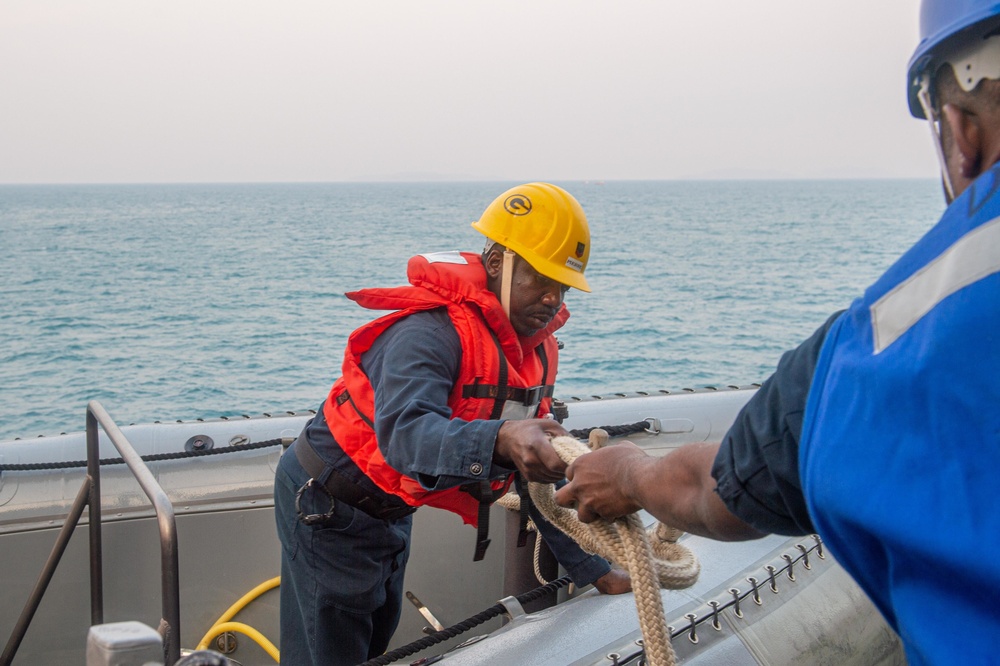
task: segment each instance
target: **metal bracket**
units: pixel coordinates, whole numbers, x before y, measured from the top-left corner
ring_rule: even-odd
[[[499,603],[504,606],[508,615],[512,621],[527,614],[520,602],[513,596],[509,596],[500,600]]]
[[[410,591],[406,591],[405,594],[407,598],[416,608],[424,618],[431,626],[424,629],[424,632],[428,634],[438,631],[442,631],[446,628],[443,625],[425,605]]]

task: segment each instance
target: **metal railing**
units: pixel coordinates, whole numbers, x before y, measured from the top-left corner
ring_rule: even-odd
[[[103,624],[103,586],[99,441],[98,424],[102,427],[146,495],[153,504],[159,528],[161,552],[162,616],[158,630],[163,638],[165,663],[174,664],[180,657],[179,569],[176,524],[173,506],[145,463],[101,404],[90,400],[87,410],[86,428],[87,448],[87,475],[72,505],[54,546],[30,595],[0,658],[0,666],[9,666],[15,656],[73,533],[82,516],[84,508],[89,508],[89,518],[91,590],[91,625]]]

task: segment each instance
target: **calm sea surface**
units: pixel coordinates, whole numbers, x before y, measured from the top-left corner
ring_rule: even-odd
[[[97,398],[120,423],[201,418],[316,408],[338,373],[346,337],[370,315],[342,296],[348,289],[403,284],[407,257],[432,250],[480,250],[484,240],[469,226],[495,196],[516,183],[454,184],[146,185],[124,186],[0,186],[0,389],[0,440],[83,429],[86,401]],[[808,336],[833,310],[844,307],[936,221],[944,207],[937,182],[915,181],[776,181],[560,183],[580,200],[590,220],[594,244],[587,275],[594,293],[569,292],[567,304],[574,315],[559,337],[565,342],[556,394],[566,397],[629,391],[753,383],[766,379],[783,351]]]

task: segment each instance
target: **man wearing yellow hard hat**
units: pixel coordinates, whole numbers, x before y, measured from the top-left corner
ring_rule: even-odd
[[[282,544],[281,645],[282,664],[356,664],[383,653],[399,621],[404,571],[409,551],[412,514],[422,504],[450,510],[479,529],[474,558],[482,559],[487,543],[488,506],[507,491],[517,470],[526,480],[550,483],[562,480],[565,466],[550,444],[550,438],[567,432],[548,417],[558,362],[558,347],[554,334],[570,316],[562,300],[570,287],[590,292],[584,273],[591,249],[588,223],[579,202],[562,188],[545,183],[530,183],[508,190],[495,199],[473,226],[489,239],[482,253],[448,252],[417,255],[408,262],[408,286],[354,291],[346,295],[365,308],[392,311],[352,332],[345,352],[342,373],[318,412],[278,464],[274,504]],[[578,585],[593,584],[605,594],[629,590],[628,574],[612,569],[604,559],[586,553],[532,509],[533,519],[558,560]]]

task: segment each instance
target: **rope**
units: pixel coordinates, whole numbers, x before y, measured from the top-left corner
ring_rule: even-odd
[[[505,607],[502,603],[498,603],[493,606],[463,621],[406,645],[364,662],[361,666],[384,666],[454,637],[491,619],[499,616],[507,612]],[[523,605],[552,593],[570,584],[570,576],[565,576],[514,598]]]
[[[649,666],[673,666],[677,658],[672,648],[659,588],[682,589],[693,585],[700,571],[700,565],[690,550],[676,542],[682,532],[660,523],[647,532],[637,512],[613,521],[598,520],[589,524],[580,523],[576,511],[554,504],[554,485],[531,482],[528,486],[533,501],[547,519],[578,542],[582,547],[626,568],[630,576]],[[590,448],[572,437],[556,437],[551,442],[565,462],[570,463],[578,457],[589,452]],[[590,434],[591,447],[597,448],[607,442],[607,433],[596,430]]]
[[[260,442],[243,444],[197,451],[187,451],[146,455],[141,457],[143,461],[149,462],[180,459],[184,458],[224,454],[269,447],[283,444],[283,439],[279,438]],[[23,471],[54,470],[87,467],[87,460],[44,463],[24,463],[0,465],[0,471]],[[103,466],[121,464],[125,461],[121,457],[100,459],[99,464]]]
[[[576,429],[568,431],[571,437],[578,439],[589,439],[592,432],[600,430],[606,432],[609,437],[618,437],[645,431],[650,428],[650,422],[645,420],[639,422],[614,426],[610,425],[581,429]]]
[[[269,447],[282,444],[283,440],[279,438],[260,442],[243,444],[198,451],[187,451],[157,454],[142,455],[142,460],[149,462],[180,459],[194,457],[223,454]],[[84,468],[88,465],[86,460],[72,461],[37,463],[13,463],[0,465],[0,472],[7,471],[34,471]],[[632,424],[600,427],[613,436],[620,436],[640,432],[649,427],[649,423],[644,421]],[[123,458],[101,458],[99,464],[103,466],[108,465],[123,464]],[[575,438],[586,438],[594,428],[569,431]]]
[[[540,562],[543,540],[540,534],[536,534],[533,552],[533,568],[536,579],[542,586],[550,582],[542,575]],[[512,490],[501,497],[496,503],[506,509],[516,513],[520,513],[520,498],[515,491]],[[538,532],[533,520],[527,520],[526,530],[530,532]]]
[[[592,432],[600,430],[611,436],[623,436],[647,430],[650,425],[648,421],[641,421],[636,423],[613,426],[613,425],[571,430],[568,434],[577,439],[587,439]],[[542,541],[541,537],[536,535],[533,557],[533,566],[535,577],[540,584],[545,586],[548,582],[542,574],[540,568],[540,560]],[[520,512],[520,497],[512,490],[497,501],[500,506],[516,513]],[[537,531],[533,521],[529,520],[526,527],[528,531]]]

